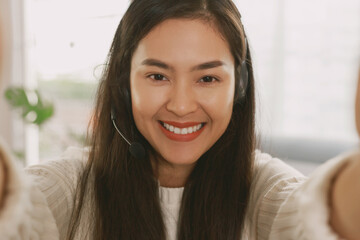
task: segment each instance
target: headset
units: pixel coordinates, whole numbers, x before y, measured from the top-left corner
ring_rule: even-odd
[[[242,100],[246,95],[247,88],[249,80],[249,77],[247,63],[246,61],[248,56],[248,52],[249,48],[247,38],[245,34],[244,27],[242,24],[243,34],[244,32],[245,50],[244,48],[245,54],[245,59],[242,60],[241,65],[240,75],[239,94],[240,95],[238,100]]]
[[[122,133],[117,126],[115,122],[116,118],[115,112],[113,108],[111,110],[111,120],[116,130],[119,134],[126,142],[129,146],[129,151],[132,156],[137,159],[140,160],[144,158],[145,158],[146,154],[145,150],[141,143],[135,141],[131,143]]]
[[[111,108],[111,120],[114,127],[118,133],[125,141],[129,146],[129,151],[132,156],[136,159],[140,160],[145,158],[146,154],[145,148],[144,147],[141,143],[133,141],[132,143],[129,141],[119,129],[116,124],[115,119],[116,121],[116,116],[114,108]],[[240,76],[239,93],[239,97],[236,101],[242,100],[245,97],[249,80],[248,67],[246,61],[248,53],[248,44],[246,35],[243,27],[245,42],[245,59],[242,61],[241,65]]]

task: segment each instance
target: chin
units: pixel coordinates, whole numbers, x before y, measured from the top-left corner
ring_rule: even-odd
[[[167,163],[174,166],[180,166],[184,167],[188,166],[192,166],[197,162],[198,158],[194,158],[193,155],[191,157],[183,156],[176,156],[176,154],[171,155],[173,156],[169,156],[166,158],[164,158]]]

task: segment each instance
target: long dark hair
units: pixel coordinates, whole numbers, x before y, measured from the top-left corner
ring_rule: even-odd
[[[254,113],[255,109],[253,73],[251,63],[250,51],[246,43],[240,14],[232,0],[133,0],[118,27],[111,47],[103,79],[99,86],[96,106],[91,135],[91,149],[87,165],[80,179],[77,190],[75,204],[68,231],[68,239],[74,239],[82,220],[93,221],[93,226],[88,230],[94,239],[142,239],[165,240],[165,228],[159,200],[159,188],[149,158],[139,160],[132,157],[128,150],[129,146],[114,130],[110,117],[112,107],[116,113],[116,123],[132,141],[142,142],[148,154],[153,153],[153,149],[136,128],[131,110],[130,81],[131,58],[140,40],[157,25],[167,19],[175,18],[201,19],[214,25],[228,42],[235,61],[235,69],[236,89],[232,115],[228,128],[218,141],[205,153],[198,160],[185,185],[179,216],[177,237],[181,240],[190,239],[204,240],[221,239],[237,240],[241,238],[249,196],[252,175],[254,142]],[[240,94],[241,90],[240,76],[241,64],[245,59],[249,77],[245,95]],[[91,219],[82,219],[84,204],[91,201],[93,212]]]

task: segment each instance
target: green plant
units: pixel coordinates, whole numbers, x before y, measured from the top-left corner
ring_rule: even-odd
[[[48,120],[53,116],[54,112],[54,107],[52,103],[44,101],[40,93],[36,90],[28,90],[22,87],[9,87],[5,92],[5,97],[7,101],[13,108],[21,110],[21,116],[24,121],[28,123],[37,124],[35,125],[41,126],[44,122]]]

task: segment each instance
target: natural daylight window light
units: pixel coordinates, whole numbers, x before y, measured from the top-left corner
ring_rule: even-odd
[[[278,136],[283,138],[327,140],[350,142],[357,142],[354,118],[355,89],[359,64],[360,42],[360,2],[356,0],[343,1],[339,0],[234,0],[241,13],[253,55],[258,102],[257,117],[257,128],[262,136]],[[40,156],[42,160],[57,156],[69,145],[82,145],[93,104],[94,95],[101,73],[101,66],[104,62],[117,26],[130,1],[123,0],[25,0],[29,17],[29,38],[33,39],[30,46],[32,57],[29,65],[32,69],[39,88],[46,98],[50,98],[55,103],[55,115],[40,130]]]
[[[96,89],[101,73],[104,62],[117,26],[125,10],[128,6],[127,1],[103,0],[92,1],[84,0],[32,0],[30,6],[33,21],[31,25],[33,37],[35,41],[34,50],[34,60],[33,67],[35,71],[39,89],[46,97],[51,98],[55,105],[55,114],[40,130],[39,140],[40,144],[40,158],[45,159],[60,155],[68,146],[83,146],[88,124],[93,106]]]

